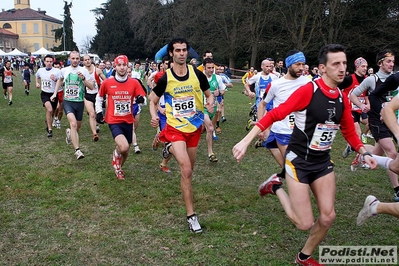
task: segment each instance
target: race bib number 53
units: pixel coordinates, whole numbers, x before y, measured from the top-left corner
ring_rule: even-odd
[[[173,116],[176,118],[190,117],[195,115],[196,113],[196,109],[195,100],[194,96],[189,96],[185,97],[173,98],[172,101]]]

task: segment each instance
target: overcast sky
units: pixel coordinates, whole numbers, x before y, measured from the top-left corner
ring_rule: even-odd
[[[96,33],[95,23],[95,19],[94,15],[90,10],[100,7],[102,3],[106,2],[106,0],[74,0],[72,1],[71,16],[73,21],[74,39],[79,48],[80,48],[87,38],[87,36],[94,37]],[[30,0],[30,8],[36,10],[39,8],[46,11],[46,14],[57,19],[63,21],[64,5],[65,4],[63,0]],[[0,0],[0,10],[3,9],[7,10],[14,8],[14,0]],[[67,0],[68,4],[71,2],[71,0]]]

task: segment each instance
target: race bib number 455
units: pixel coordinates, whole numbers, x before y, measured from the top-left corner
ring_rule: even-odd
[[[173,98],[172,101],[173,116],[176,118],[191,117],[195,115],[196,113],[196,107],[195,100],[194,96],[189,96],[185,97]]]

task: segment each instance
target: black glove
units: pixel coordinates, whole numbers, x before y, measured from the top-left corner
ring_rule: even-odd
[[[102,124],[104,124],[104,120],[102,112],[98,113],[97,112],[96,119],[97,123]]]
[[[136,103],[141,104],[145,103],[144,102],[144,97],[140,95],[136,97]]]

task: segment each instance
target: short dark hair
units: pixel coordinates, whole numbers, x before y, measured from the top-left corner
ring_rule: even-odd
[[[202,62],[203,66],[204,66],[209,63],[210,63],[214,64],[214,60],[210,58],[206,58],[203,60],[203,64]]]
[[[276,61],[277,62],[283,61],[284,63],[284,59],[282,58],[277,58]]]
[[[184,42],[187,46],[187,50],[191,49],[190,48],[190,46],[187,40],[183,38],[177,37],[179,38],[175,38],[171,40],[168,44],[167,48],[168,54],[171,53],[173,53],[174,47],[172,46],[176,43],[184,44]]]
[[[326,65],[328,58],[328,53],[332,53],[343,52],[345,53],[346,49],[343,45],[339,44],[330,44],[323,46],[320,50],[318,56],[318,63]]]
[[[44,61],[45,60],[48,58],[52,58],[50,59],[54,60],[54,57],[52,55],[48,54],[44,57]]]

